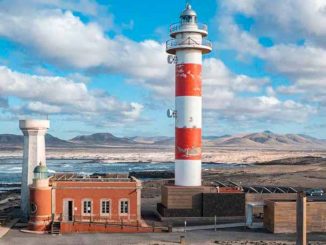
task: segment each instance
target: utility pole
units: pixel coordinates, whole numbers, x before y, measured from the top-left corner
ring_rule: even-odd
[[[297,233],[296,244],[299,245],[306,245],[307,243],[307,237],[306,232],[307,234],[306,223],[306,204],[307,198],[304,192],[303,191],[299,191],[297,195],[296,210],[296,219]]]

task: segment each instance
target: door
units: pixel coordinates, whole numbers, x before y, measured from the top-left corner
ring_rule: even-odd
[[[68,201],[68,221],[73,221],[73,201]]]

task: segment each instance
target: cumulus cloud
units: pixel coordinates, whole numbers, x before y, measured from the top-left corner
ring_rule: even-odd
[[[142,105],[134,102],[130,103],[122,102],[114,97],[109,95],[105,92],[100,90],[89,90],[84,83],[74,82],[73,80],[62,77],[39,76],[26,74],[13,71],[3,65],[0,69],[0,96],[13,96],[27,102],[18,106],[11,108],[17,113],[28,113],[55,114],[78,115],[93,118],[99,121],[105,117],[109,117],[111,121],[131,121],[139,119],[140,114],[143,108]]]
[[[245,121],[252,120],[278,123],[279,122],[303,122],[317,111],[312,107],[301,104],[292,100],[288,100],[282,101],[276,97],[270,96],[256,96],[258,97],[242,98],[237,98],[229,105],[227,109],[223,111],[223,117],[227,117],[234,120],[241,121]]]
[[[12,12],[8,13],[0,11],[0,35],[21,44],[26,47],[30,48],[40,56],[60,67],[94,70],[95,69],[105,72],[122,74],[137,79],[160,79],[167,76],[168,70],[164,53],[164,45],[152,40],[147,40],[140,42],[136,42],[125,37],[119,35],[112,38],[107,37],[102,27],[97,22],[84,23],[69,10],[53,9],[42,9],[37,12],[37,14],[21,13]]]
[[[245,75],[232,74],[222,61],[214,58],[204,60],[203,66],[203,82],[204,104],[205,108],[210,109],[226,109],[229,104],[237,97],[239,92],[246,92],[251,93],[260,92],[262,88],[265,84],[269,82],[268,78],[252,78]]]
[[[317,112],[313,107],[301,104],[293,100],[280,100],[274,90],[271,86],[267,86],[270,82],[269,78],[254,78],[244,75],[231,73],[225,65],[219,60],[212,58],[204,61],[203,86],[204,95],[203,97],[204,115],[208,118],[225,119],[231,122],[246,121],[261,121],[278,123],[281,122],[302,122]],[[242,96],[243,91],[247,95],[251,93],[251,96]],[[267,95],[256,95],[263,94],[266,92]],[[266,91],[263,91],[266,85]]]
[[[229,0],[227,1],[222,1],[222,9],[229,14],[240,13],[255,19],[255,23],[251,31],[257,35],[263,35],[285,41],[296,41],[299,39],[306,38],[318,45],[326,47],[326,43],[325,39],[326,35],[326,25],[324,24],[326,21],[326,4],[324,0],[276,0],[272,1],[266,0],[247,0],[245,1]]]
[[[262,0],[240,1],[231,0],[222,2],[222,8],[217,20],[220,24],[219,31],[224,36],[222,48],[236,50],[239,60],[253,57],[257,57],[265,61],[267,70],[275,74],[282,75],[290,80],[290,84],[278,86],[274,90],[274,96],[276,92],[290,95],[298,95],[304,103],[310,105],[314,102],[319,103],[321,110],[325,109],[326,99],[324,84],[326,73],[326,24],[326,15],[325,13],[326,5],[325,1],[315,0],[310,1],[298,0],[280,0],[272,1]],[[249,31],[241,29],[236,23],[234,17],[237,13],[255,19]],[[271,47],[264,47],[258,42],[261,36],[270,37],[275,44]],[[298,45],[297,40],[304,40],[303,44]]]

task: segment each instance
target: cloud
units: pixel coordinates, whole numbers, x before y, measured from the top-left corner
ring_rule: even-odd
[[[326,43],[325,39],[326,35],[326,25],[324,24],[326,21],[326,4],[324,0],[276,0],[272,1],[266,0],[247,0],[245,1],[229,0],[227,1],[222,1],[222,8],[221,12],[227,13],[227,15],[240,13],[255,19],[255,22],[251,29],[251,32],[258,36],[262,35],[284,41],[290,41],[294,42],[298,40],[307,38],[316,45],[326,47]]]
[[[276,97],[270,96],[256,96],[258,97],[242,98],[236,98],[223,112],[223,117],[228,117],[229,120],[244,121],[263,121],[267,123],[272,122],[276,123],[285,122],[303,122],[307,120],[307,118],[316,112],[314,108],[299,103],[292,100],[288,100],[282,101]]]
[[[247,60],[253,57],[258,57],[264,61],[266,70],[279,76],[281,75],[290,81],[288,85],[277,85],[273,91],[274,93],[281,93],[285,95],[292,95],[297,96],[296,101],[311,106],[317,106],[312,103],[318,103],[317,110],[325,110],[326,100],[325,88],[326,64],[326,26],[322,23],[326,23],[326,5],[325,1],[314,0],[310,1],[296,0],[280,0],[272,1],[263,0],[241,1],[240,5],[238,1],[231,0],[222,2],[222,7],[216,20],[219,24],[219,31],[223,37],[223,43],[219,46],[223,49],[235,50],[239,60]],[[253,23],[249,30],[243,30],[240,26],[236,24],[235,17],[236,14],[242,14],[253,19]],[[261,36],[270,37],[275,44],[271,47],[265,47],[258,42]],[[303,44],[297,44],[297,40],[304,40]]]
[[[118,35],[112,38],[107,37],[104,30],[97,22],[83,23],[79,17],[74,15],[71,11],[58,9],[42,9],[35,13],[21,13],[0,11],[0,35],[18,43],[32,50],[42,58],[61,68],[69,68],[93,70],[97,70],[108,73],[119,74],[125,75],[135,79],[160,79],[166,76],[169,71],[167,67],[164,52],[164,45],[152,40],[147,40],[140,42],[136,42],[125,37]]]
[[[230,122],[249,121],[261,121],[278,123],[287,122],[302,122],[307,119],[310,115],[316,113],[315,109],[292,100],[280,100],[272,87],[268,86],[266,89],[266,95],[256,95],[259,94],[264,94],[263,88],[271,82],[267,77],[259,78],[254,78],[241,74],[232,74],[225,65],[219,60],[212,58],[204,61],[203,86],[204,95],[203,97],[204,115],[209,118],[224,119]]]
[[[58,106],[56,106],[45,104],[41,102],[37,101],[38,102],[30,102],[25,106],[25,110],[26,112],[30,112],[44,114],[56,114],[61,112],[61,108]]]
[[[27,103],[16,105],[11,108],[15,113],[26,114],[34,113],[49,114],[58,114],[82,116],[100,121],[108,118],[112,121],[121,122],[132,121],[139,119],[143,106],[134,102],[130,103],[122,102],[112,96],[101,90],[89,90],[84,83],[74,81],[70,79],[62,77],[46,76],[39,76],[26,74],[13,71],[6,67],[0,66],[0,96],[13,96],[18,98]]]

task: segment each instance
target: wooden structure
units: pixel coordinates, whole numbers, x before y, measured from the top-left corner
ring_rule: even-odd
[[[297,214],[296,220],[296,224],[297,230],[296,234],[297,234],[296,244],[299,245],[306,245],[307,243],[307,232],[306,227],[307,229],[306,216],[306,206],[307,198],[304,192],[303,191],[298,193],[296,205],[296,216]]]
[[[264,208],[264,224],[265,228],[274,233],[296,233],[296,201],[280,200],[266,200]],[[308,201],[306,205],[307,232],[326,232],[326,201]]]
[[[170,185],[162,185],[162,202],[157,205],[158,212],[164,217],[211,217],[215,216],[219,217],[238,216],[244,216],[245,212],[245,193],[237,187],[218,187],[213,185],[209,185],[196,187],[190,187]]]

